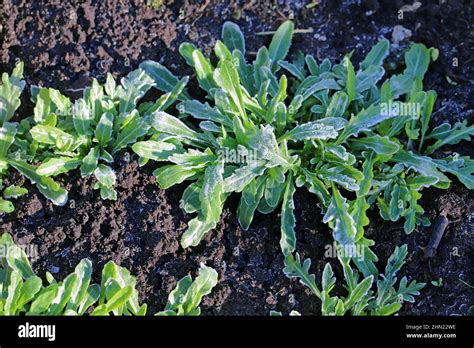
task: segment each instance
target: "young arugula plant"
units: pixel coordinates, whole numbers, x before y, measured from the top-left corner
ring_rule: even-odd
[[[94,80],[91,87],[85,88],[83,97],[73,103],[68,98],[62,95],[56,90],[50,88],[32,89],[35,106],[33,119],[35,124],[29,132],[32,139],[32,144],[37,150],[37,157],[44,162],[37,168],[36,173],[43,176],[54,176],[80,167],[82,177],[94,175],[97,180],[95,188],[100,190],[100,194],[103,199],[116,199],[116,192],[113,188],[116,182],[116,174],[109,164],[113,162],[114,155],[147,133],[150,125],[145,120],[148,114],[157,110],[165,109],[172,104],[186,83],[186,78],[177,84],[176,88],[154,102],[143,103],[138,107],[138,102],[153,85],[153,80],[141,69],[137,69],[121,80],[121,85],[117,85],[112,75],[108,74],[104,87]]]
[[[278,63],[288,53],[293,31],[293,23],[285,22],[276,32],[268,49],[264,47],[260,50],[253,66],[246,63],[244,39],[236,24],[226,23],[223,30],[223,42],[217,41],[215,52],[219,60],[215,68],[207,58],[190,44],[182,44],[180,51],[188,63],[195,68],[199,84],[213,105],[190,99],[184,94],[178,108],[183,116],[188,115],[202,121],[197,131],[178,118],[163,112],[155,112],[150,116],[151,125],[158,132],[155,140],[135,143],[133,150],[146,160],[167,161],[174,163],[157,169],[155,174],[161,187],[166,188],[187,180],[195,181],[185,190],[181,204],[187,213],[198,212],[197,217],[190,221],[188,229],[183,236],[181,243],[183,247],[196,246],[207,232],[215,227],[220,217],[226,198],[233,192],[241,192],[242,196],[239,208],[239,222],[244,229],[248,229],[256,209],[267,214],[282,205],[282,248],[287,254],[293,250],[295,241],[287,230],[292,228],[292,212],[294,208],[289,202],[294,190],[293,173],[298,167],[298,158],[289,152],[287,141],[300,141],[318,136],[323,139],[334,136],[343,124],[338,118],[327,118],[306,126],[291,128],[293,133],[283,135],[297,111],[310,95],[300,96],[287,105],[287,79],[284,75],[278,80],[274,74],[280,69]],[[155,79],[156,88],[166,91],[178,80],[168,70],[156,63],[147,61],[139,66]]]
[[[418,283],[414,280],[409,283],[406,277],[402,277],[396,289],[397,279],[396,275],[403,265],[407,255],[407,246],[395,247],[395,250],[388,260],[384,274],[380,275],[379,279],[373,275],[368,276],[360,280],[361,274],[350,266],[351,259],[342,253],[338,253],[338,258],[343,268],[345,287],[348,294],[344,297],[332,296],[331,294],[336,282],[330,263],[326,264],[322,274],[321,288],[316,284],[315,275],[308,272],[311,265],[311,260],[307,259],[301,264],[299,253],[296,257],[290,256],[285,261],[284,273],[290,278],[298,278],[302,284],[308,287],[314,295],[322,301],[321,309],[322,315],[344,315],[349,313],[353,315],[392,315],[401,309],[403,302],[414,302],[414,296],[419,295],[419,290],[424,287],[426,283]]]
[[[91,261],[87,259],[81,260],[73,272],[62,281],[57,282],[50,273],[45,273],[48,285],[44,286],[42,279],[34,274],[27,256],[24,250],[14,244],[12,237],[5,233],[0,238],[0,247],[2,254],[0,261],[0,315],[83,315],[87,313],[94,315],[146,315],[147,305],[139,303],[135,277],[131,276],[128,270],[110,261],[103,267],[101,285],[91,283],[92,267]],[[202,297],[210,293],[217,282],[217,273],[214,269],[201,265],[198,277],[193,281],[189,275],[179,281],[177,287],[170,293],[168,303],[164,311],[158,313],[158,315],[200,315],[199,305]]]
[[[297,53],[292,63],[284,60],[288,54],[294,28],[288,20],[277,29],[268,49],[262,46],[251,65],[246,61],[244,36],[235,24],[226,22],[222,32],[223,42],[217,41],[214,51],[218,59],[217,67],[190,43],[181,44],[180,51],[187,63],[195,69],[199,85],[206,94],[206,103],[191,99],[185,91],[181,94],[178,118],[162,111],[150,115],[151,126],[156,132],[152,140],[135,143],[132,148],[144,162],[150,160],[170,162],[154,172],[161,187],[166,188],[187,180],[193,181],[183,193],[181,205],[187,213],[197,213],[197,217],[191,220],[181,242],[183,247],[195,246],[218,223],[226,198],[233,192],[241,193],[238,215],[243,230],[248,228],[256,211],[267,214],[281,206],[281,249],[285,255],[292,255],[296,244],[294,206],[293,198],[296,187],[304,186],[320,200],[324,221],[332,228],[335,240],[343,246],[357,245],[364,248],[368,259],[357,263],[366,276],[377,272],[374,263],[378,258],[369,249],[373,242],[363,237],[364,227],[369,223],[366,211],[376,203],[383,218],[395,221],[404,217],[406,233],[412,232],[419,223],[428,223],[418,202],[424,187],[448,188],[450,181],[443,171],[455,176],[471,190],[473,186],[474,161],[467,157],[432,158],[427,156],[446,144],[455,144],[462,140],[469,140],[474,128],[464,123],[451,127],[445,123],[430,132],[428,127],[436,96],[434,91],[423,92],[422,82],[430,61],[436,59],[438,50],[414,43],[405,55],[406,70],[381,82],[385,73],[383,62],[389,51],[389,42],[383,39],[371,49],[356,72],[348,54],[340,64],[332,64],[327,58],[319,64],[313,56]],[[154,79],[156,88],[168,92],[179,80],[158,63],[148,61],[139,65]],[[356,199],[349,201],[341,194],[341,190],[354,192]]]
[[[30,163],[33,159],[28,148],[28,143],[21,137],[29,128],[28,121],[22,120],[20,124],[10,121],[21,104],[20,97],[26,83],[22,80],[24,64],[18,61],[10,77],[7,73],[2,73],[2,83],[0,86],[0,179],[7,174],[10,167],[15,169],[37,186],[39,191],[56,205],[62,205],[66,203],[67,199],[67,192],[54,181],[50,178],[36,173],[36,168]],[[7,188],[6,196],[12,195],[13,197],[24,191],[15,188]],[[6,212],[12,211],[13,207],[8,201],[2,200],[2,210]]]

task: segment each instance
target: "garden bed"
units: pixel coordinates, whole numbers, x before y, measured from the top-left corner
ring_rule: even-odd
[[[277,25],[291,15],[297,29],[312,28],[314,32],[295,34],[292,53],[299,49],[318,57],[340,60],[344,54],[354,49],[354,66],[382,36],[392,41],[394,26],[401,25],[412,32],[411,36],[394,45],[390,59],[391,73],[401,71],[403,53],[411,40],[439,48],[439,59],[430,66],[425,81],[425,89],[434,89],[438,94],[431,125],[473,118],[473,71],[469,49],[474,39],[468,25],[474,21],[473,12],[467,2],[451,1],[447,4],[428,4],[398,19],[398,10],[404,3],[396,0],[390,6],[374,0],[362,6],[356,1],[324,1],[314,8],[305,8],[306,1],[292,1],[290,5],[262,1],[248,4],[202,2],[195,4],[177,1],[160,5],[109,1],[105,2],[5,2],[0,34],[2,71],[11,71],[16,59],[24,60],[26,84],[55,87],[72,97],[78,97],[94,77],[103,81],[107,71],[121,78],[145,59],[156,60],[168,66],[178,76],[192,74],[177,51],[180,42],[191,41],[209,54],[225,20],[231,20],[239,24],[246,37],[249,55],[271,37],[254,33],[276,29]],[[122,154],[116,160],[118,200],[104,201],[93,187],[92,178],[81,178],[79,170],[64,175],[58,180],[69,192],[69,202],[63,207],[54,206],[23,178],[13,175],[6,183],[24,184],[30,193],[15,202],[16,211],[2,218],[0,231],[10,232],[18,243],[38,245],[40,256],[32,265],[39,275],[47,271],[60,278],[70,273],[80,259],[88,257],[99,269],[110,259],[129,269],[137,278],[140,297],[148,303],[151,313],[163,308],[168,294],[180,278],[198,268],[200,261],[216,269],[220,280],[211,294],[203,299],[202,312],[209,315],[268,315],[271,309],[289,313],[293,308],[304,314],[320,314],[320,301],[295,280],[288,279],[283,273],[283,258],[279,246],[280,230],[278,213],[264,215],[257,213],[249,231],[240,230],[235,213],[239,200],[233,196],[229,199],[217,228],[207,235],[199,246],[184,250],[178,244],[190,218],[178,206],[185,186],[161,191],[151,173],[157,164],[139,168],[135,157]],[[375,210],[370,212],[366,236],[376,242],[374,250],[383,266],[397,244],[408,244],[409,256],[401,274],[427,284],[415,304],[406,304],[400,313],[411,315],[472,315],[473,293],[468,284],[473,284],[472,266],[474,249],[472,220],[474,196],[463,186],[454,181],[449,191],[424,190],[421,203],[432,223],[442,210],[447,210],[450,223],[435,258],[424,260],[422,247],[427,246],[433,227],[419,227],[411,235],[405,235],[402,224],[383,221]],[[325,225],[315,196],[299,189],[296,194],[297,251],[313,260],[312,269],[319,280],[325,263],[338,261],[325,256],[325,246],[332,243],[331,230]],[[462,143],[448,149],[463,155],[474,155],[472,144]],[[20,114],[31,113],[32,109],[25,92]],[[444,279],[441,288],[430,283],[440,278]],[[454,57],[459,66],[453,66]]]

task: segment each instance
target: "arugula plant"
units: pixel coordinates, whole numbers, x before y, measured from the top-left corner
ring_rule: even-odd
[[[37,158],[43,161],[36,171],[37,174],[48,177],[54,176],[80,167],[81,177],[92,175],[96,178],[95,188],[100,190],[100,194],[103,199],[117,199],[114,187],[116,180],[115,172],[110,165],[114,161],[114,156],[148,132],[149,123],[145,121],[148,114],[155,111],[165,109],[174,102],[187,80],[180,81],[176,88],[154,102],[138,103],[145,94],[155,83],[141,68],[133,71],[117,85],[112,75],[108,74],[105,85],[101,85],[94,79],[92,85],[84,90],[83,97],[73,103],[58,91],[50,88],[32,89],[33,100],[35,104],[33,120],[34,125],[29,132]]]
[[[0,249],[2,253],[0,260],[0,315],[82,315],[90,313],[90,315],[146,315],[147,305],[139,303],[135,277],[126,269],[117,265],[111,261],[103,266],[101,284],[91,283],[92,267],[91,261],[87,259],[81,260],[73,272],[61,281],[57,281],[48,271],[46,275],[47,283],[45,287],[41,278],[34,274],[25,251],[15,244],[11,236],[5,233],[0,238]],[[198,277],[193,281],[190,276],[184,277],[170,294],[165,310],[157,315],[200,315],[199,305],[202,297],[210,293],[217,282],[217,273],[214,269],[201,265]]]
[[[62,205],[66,203],[67,199],[67,192],[60,185],[50,178],[36,173],[36,169],[30,162],[34,159],[29,150],[27,141],[22,139],[24,134],[28,131],[29,125],[27,121],[23,120],[19,123],[11,121],[21,102],[20,97],[26,83],[22,80],[24,64],[18,61],[10,77],[7,73],[2,73],[2,83],[0,86],[0,179],[4,176],[8,174],[10,167],[15,169],[37,186],[38,190],[55,205]],[[24,191],[11,186],[4,193],[4,198],[17,196]],[[5,212],[11,212],[13,208],[10,201],[2,200],[0,209]]]
[[[402,245],[401,247],[397,247],[388,260],[384,273],[377,278],[373,274],[363,278],[359,272],[351,267],[351,259],[340,253],[338,258],[342,266],[345,283],[344,287],[347,292],[346,296],[337,296],[332,295],[336,282],[330,263],[326,263],[322,276],[320,288],[315,281],[315,275],[310,273],[311,259],[307,259],[302,263],[299,255],[288,257],[285,261],[284,273],[290,278],[296,278],[321,300],[321,309],[322,315],[392,315],[400,310],[404,302],[414,302],[419,292],[426,284],[413,281],[409,283],[406,277],[402,278],[396,287],[397,279],[396,275],[403,265],[407,255],[407,245]]]
[[[384,79],[383,61],[389,52],[389,40],[382,40],[372,48],[356,70],[347,54],[338,65],[326,59],[318,63],[313,56],[297,52],[292,62],[286,60],[295,27],[289,21],[282,24],[274,34],[269,47],[262,47],[253,62],[247,62],[244,37],[236,24],[226,22],[222,31],[222,39],[215,44],[216,66],[191,43],[181,44],[180,51],[187,63],[194,68],[199,85],[206,95],[206,102],[191,98],[185,90],[180,96],[178,117],[162,111],[152,113],[149,118],[155,139],[134,143],[133,148],[143,163],[149,160],[168,162],[154,172],[161,187],[166,188],[190,180],[180,204],[187,213],[197,213],[196,217],[190,221],[181,241],[183,247],[195,246],[218,222],[226,199],[232,192],[241,193],[238,216],[241,227],[247,230],[256,211],[266,214],[280,208],[281,216],[281,248],[286,257],[294,252],[296,244],[294,206],[295,188],[304,186],[318,197],[325,221],[333,231],[334,239],[342,246],[356,245],[365,249],[366,259],[356,264],[366,275],[377,273],[374,263],[378,258],[369,248],[374,242],[363,237],[365,227],[369,222],[366,212],[370,207],[377,206],[383,218],[394,222],[403,218],[405,231],[410,234],[420,223],[429,224],[418,202],[424,187],[448,188],[451,180],[445,173],[456,177],[470,190],[474,185],[474,161],[468,157],[452,156],[444,157],[436,151],[443,146],[470,139],[474,129],[465,122],[454,125],[443,124],[431,130],[429,124],[436,97],[435,91],[423,91],[423,79],[431,60],[437,59],[438,50],[414,43],[405,54],[405,71]],[[147,61],[140,65],[154,80],[156,88],[167,92],[180,81],[159,63]],[[349,201],[344,195],[355,197]]]

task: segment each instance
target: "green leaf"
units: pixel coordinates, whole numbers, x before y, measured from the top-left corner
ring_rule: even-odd
[[[222,33],[222,38],[224,42],[227,47],[231,52],[234,50],[238,50],[244,54],[245,54],[245,42],[244,37],[238,25],[232,22],[227,21],[223,24]]]
[[[170,187],[180,183],[196,174],[196,170],[194,169],[183,168],[182,166],[178,165],[166,165],[155,170],[153,173],[162,189],[166,189]]]
[[[25,86],[25,81],[22,80],[23,74],[23,62],[18,62],[12,75],[8,76],[7,72],[2,74],[2,83],[0,86],[0,127],[4,125],[4,123],[9,121],[13,116],[15,112],[21,104],[20,96]]]
[[[250,148],[256,151],[257,159],[264,159],[269,161],[269,166],[277,166],[275,165],[289,166],[291,165],[288,158],[282,153],[278,145],[278,143],[274,133],[274,128],[268,124],[267,126],[263,127],[250,137],[248,143]]]
[[[366,213],[370,207],[366,200],[364,196],[360,196],[355,200],[351,206],[350,210],[350,214],[353,218],[355,227],[357,231],[355,238],[355,242],[359,240],[363,237],[364,233],[364,229],[370,222]]]
[[[469,157],[465,156],[466,157],[452,158],[448,158],[445,160],[433,160],[439,169],[445,172],[451,173],[457,177],[461,183],[462,183],[470,190],[474,189],[474,160],[470,159]]]
[[[328,89],[337,90],[341,89],[334,79],[326,79],[320,80],[320,77],[310,76],[303,81],[300,85],[295,93],[295,97],[301,95],[303,101],[304,101],[312,96],[317,92]]]
[[[251,182],[257,177],[263,174],[266,168],[264,161],[251,161],[246,165],[237,169],[233,174],[228,177],[224,179],[224,192],[240,192]]]
[[[200,315],[200,310],[199,305],[202,299],[202,297],[208,295],[217,283],[218,274],[215,270],[202,264],[201,265],[198,276],[193,282],[190,276],[186,276],[180,280],[175,288],[169,295],[165,310],[156,315]]]
[[[413,44],[410,48],[405,54],[405,59],[406,67],[405,74],[409,74],[421,80],[423,80],[425,74],[428,68],[430,60],[430,54],[428,50],[425,45],[421,44]]]
[[[193,52],[196,48],[194,45],[188,42],[183,42],[185,43],[180,44],[179,48],[179,52],[184,59],[185,59],[187,64],[193,67],[194,65],[193,59],[192,56]]]
[[[208,231],[216,227],[217,223],[219,220],[223,208],[224,200],[223,194],[224,192],[223,167],[222,163],[208,166],[205,171],[202,189],[200,193],[201,209],[197,217],[191,220],[188,224],[188,228],[181,238],[181,246],[184,248],[197,245]]]
[[[139,99],[141,99],[152,86],[155,86],[154,80],[142,69],[137,69],[130,72],[126,77],[121,79],[121,88],[117,90],[119,99],[119,105],[118,109],[119,113],[125,113],[130,112],[135,108],[137,104]]]
[[[111,312],[117,310],[126,305],[133,293],[133,288],[130,286],[125,286],[115,293],[109,300],[106,304],[102,304],[95,308],[91,315],[94,316],[100,315],[99,316],[107,315]]]
[[[154,82],[156,88],[164,92],[171,92],[174,88],[179,82],[178,78],[173,75],[167,68],[156,62],[149,60],[142,62],[139,66]],[[186,94],[182,93],[178,99],[183,100],[188,100],[189,98]]]
[[[83,158],[82,163],[80,168],[82,177],[85,177],[93,173],[94,171],[97,167],[100,154],[100,150],[98,146],[95,147],[90,149],[89,153]]]
[[[332,222],[333,235],[335,240],[343,246],[350,245],[354,245],[354,242],[357,231],[355,225],[354,220],[349,213],[349,206],[346,201],[346,199],[342,197],[336,187],[332,183],[332,189],[333,197],[331,198],[331,202],[323,218],[324,223]]]
[[[272,69],[276,69],[278,61],[284,60],[287,55],[289,51],[294,30],[294,25],[292,21],[286,21],[281,24],[275,33],[271,41],[268,52],[272,63]]]
[[[56,145],[59,149],[61,144],[75,143],[75,138],[71,135],[60,129],[55,127],[43,125],[35,125],[30,131],[31,136],[32,134],[33,139],[40,143],[51,145]]]
[[[389,214],[391,221],[397,221],[400,217],[401,214],[405,208],[405,204],[408,193],[409,193],[406,187],[397,183],[396,182],[391,191],[390,195],[389,210]]]
[[[344,114],[350,102],[350,99],[347,94],[343,91],[339,91],[335,93],[334,94],[328,107],[327,108],[326,113],[326,117],[332,117],[339,118],[343,117]]]
[[[296,259],[292,254],[285,256],[285,267],[283,271],[286,276],[290,278],[298,278],[301,284],[307,286],[318,298],[322,298],[321,292],[317,286],[315,280],[315,275],[309,273],[309,269],[311,265],[311,261],[309,258],[305,260],[302,265],[300,255],[296,252]]]
[[[149,126],[142,118],[136,117],[131,121],[124,127],[122,129],[117,136],[112,148],[111,153],[114,154],[118,151],[126,147],[128,144],[136,142],[139,138],[143,136],[148,132]]]
[[[116,200],[117,198],[117,193],[115,190],[115,189],[103,186],[100,183],[98,186],[93,188],[100,188],[100,195],[103,200]]]
[[[238,73],[235,67],[231,61],[224,61],[219,64],[219,68],[214,71],[214,79],[219,86],[226,92],[233,102],[236,108],[236,110],[242,118],[242,120],[246,120],[247,118],[243,100],[243,94]]]
[[[193,130],[187,126],[179,119],[167,113],[159,111],[161,112],[156,112],[151,115],[151,125],[159,132],[178,137],[178,138],[187,139],[193,141],[199,141],[198,133]]]
[[[37,315],[44,314],[48,310],[52,303],[52,302],[56,297],[58,290],[59,286],[56,282],[47,287],[42,289],[39,294],[34,300],[31,305],[28,312],[29,315]]]
[[[0,126],[0,158],[5,158],[7,155],[9,149],[15,140],[16,132],[17,134],[17,128],[15,124],[11,123],[5,122],[1,128]]]
[[[386,316],[391,315],[397,312],[401,309],[402,305],[400,303],[396,302],[397,303],[392,303],[384,306],[380,308],[377,308],[376,314],[382,316]]]
[[[199,50],[195,49],[192,54],[193,61],[193,65],[195,69],[199,84],[205,91],[210,92],[211,89],[216,87],[216,83],[214,75],[215,74],[215,70],[210,61],[206,58],[204,56]]]
[[[114,186],[116,182],[116,177],[115,173],[112,168],[103,164],[99,164],[95,170],[94,175],[98,181],[101,185],[107,188],[110,188]]]
[[[176,153],[169,157],[169,161],[188,169],[197,169],[205,167],[207,164],[216,160],[216,156],[212,154],[212,152],[208,149],[204,152],[192,149],[190,149],[186,152],[180,153]]]
[[[391,156],[399,151],[400,147],[397,143],[393,141],[388,137],[383,137],[379,135],[375,135],[373,136],[351,139],[350,144],[351,142],[351,146],[356,145],[352,148],[356,149],[359,148],[364,149],[371,150],[380,155]]]
[[[428,129],[429,123],[437,95],[435,91],[428,91],[426,94],[426,98],[423,105],[421,117],[420,122],[421,120],[421,135],[419,147],[419,151],[422,148],[425,137],[425,135]]]
[[[293,198],[295,191],[291,170],[287,178],[286,186],[285,191],[283,195],[283,200],[281,214],[281,231],[280,246],[284,255],[286,256],[292,254],[296,246],[295,223],[295,219],[294,212],[295,206]]]
[[[211,121],[228,126],[232,126],[232,121],[225,115],[220,112],[214,108],[210,107],[208,103],[203,104],[196,100],[182,102],[178,105],[178,109],[182,113],[188,114],[192,116],[197,119],[203,120],[207,120]]]
[[[316,194],[321,201],[323,205],[324,206],[328,206],[330,203],[331,196],[330,195],[326,188],[325,184],[318,178],[316,174],[309,171],[303,168],[303,173],[306,178],[306,181],[309,185],[309,191],[312,193]]]
[[[136,142],[132,147],[133,151],[141,157],[154,160],[155,161],[165,161],[174,154],[184,152],[183,148],[175,144],[163,141],[153,141],[144,141]]]
[[[351,291],[349,296],[345,302],[344,303],[346,310],[350,309],[357,303],[367,296],[370,289],[372,285],[374,279],[373,275],[370,275],[370,276],[364,279],[356,286],[354,290]]]
[[[256,178],[258,179],[253,180],[243,189],[242,194],[237,212],[240,225],[243,230],[247,230],[252,222],[254,214],[263,195],[265,187],[266,176]]]
[[[79,99],[74,104],[72,112],[72,116],[74,127],[78,135],[83,136],[88,136],[90,131],[89,130],[90,125],[93,118],[90,108],[86,101],[83,99]]]
[[[385,58],[388,54],[390,44],[388,40],[384,39],[374,45],[360,65],[360,70],[364,70],[372,66],[381,66]]]
[[[63,157],[59,157],[57,158],[51,158],[42,163],[37,169],[36,171],[39,175],[44,176],[53,176],[70,171],[71,170],[75,169],[81,165],[82,160],[77,158]]]
[[[337,143],[342,143],[348,138],[352,136],[357,136],[360,132],[368,131],[373,127],[380,123],[397,115],[393,113],[382,113],[380,105],[373,105],[361,111],[356,115],[351,117],[347,125],[341,133],[338,138]]]
[[[15,185],[11,185],[5,189],[3,193],[4,198],[10,199],[11,198],[17,198],[27,193],[28,191],[27,189],[20,186]]]
[[[75,268],[74,274],[76,275],[76,279],[71,290],[71,295],[67,304],[67,309],[76,311],[78,314],[82,314],[87,308],[83,308],[87,299],[88,291],[91,279],[92,271],[92,264],[90,260],[86,259],[82,259]]]
[[[42,279],[36,276],[32,276],[27,278],[23,284],[21,288],[21,292],[16,305],[17,313],[23,310],[26,304],[27,304],[35,298],[36,294],[40,291],[42,286]]]
[[[29,179],[32,183],[36,185],[39,191],[48,199],[54,204],[60,206],[66,204],[68,198],[66,190],[59,186],[55,181],[48,177],[42,176],[36,173],[36,167],[22,161],[10,160],[7,162],[23,175]]]
[[[15,209],[13,204],[11,201],[1,198],[0,199],[0,213],[6,213],[8,214],[14,211]]]
[[[346,90],[348,98],[347,103],[349,106],[354,99],[356,95],[356,77],[352,63],[349,57],[345,57],[344,60],[344,67],[345,65],[347,71],[346,82]]]
[[[411,152],[400,151],[392,157],[395,162],[403,164],[407,169],[412,169],[417,172],[425,176],[437,178],[439,183],[445,183],[449,184],[450,180],[443,173],[438,170],[438,164],[432,159],[430,157],[417,155]]]
[[[326,165],[317,170],[318,177],[325,181],[329,181],[338,184],[342,186],[346,189],[352,191],[359,191],[359,187],[358,183],[362,178],[361,173],[357,171],[358,170],[348,166],[337,165],[332,167]]]
[[[101,117],[98,124],[97,125],[95,131],[95,137],[100,147],[104,147],[105,144],[111,140],[112,131],[113,127],[114,119],[114,115],[109,112],[105,112]]]
[[[295,127],[290,131],[285,134],[281,139],[285,139],[297,141],[305,140],[310,139],[322,139],[320,140],[335,139],[338,135],[338,130],[342,129],[347,122],[345,119],[338,117],[328,117],[320,120],[314,121],[299,125]]]
[[[414,189],[410,189],[408,194],[408,198],[409,203],[408,208],[400,214],[405,218],[404,228],[405,234],[409,234],[414,231],[417,223],[417,216],[423,214],[424,210],[421,206],[416,203],[421,197],[420,193]]]
[[[278,65],[289,72],[299,80],[302,81],[306,78],[305,77],[304,72],[297,67],[295,65],[282,60],[280,60],[279,62],[278,60]]]
[[[467,127],[467,120],[462,121],[464,122],[459,122],[454,125],[450,130],[449,135],[447,132],[443,132],[443,137],[438,136],[435,138],[439,139],[432,145],[427,148],[427,154],[431,154],[437,149],[445,145],[451,145],[456,144],[464,140],[467,141],[471,141],[471,136],[474,136],[474,125]]]

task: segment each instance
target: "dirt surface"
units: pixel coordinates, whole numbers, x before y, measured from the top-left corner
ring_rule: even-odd
[[[439,59],[429,67],[424,87],[434,89],[439,93],[432,123],[474,118],[472,95],[474,81],[472,58],[469,50],[474,40],[474,34],[470,25],[474,20],[473,10],[468,1],[450,1],[441,5],[425,2],[416,12],[404,12],[402,20],[398,18],[402,2],[321,1],[314,9],[305,8],[307,1],[196,2],[184,1],[129,1],[3,1],[0,10],[0,71],[10,70],[17,58],[25,61],[26,83],[58,88],[75,97],[93,78],[103,79],[108,70],[118,77],[124,76],[144,59],[153,59],[165,64],[178,75],[191,74],[177,50],[181,42],[190,41],[209,53],[220,33],[224,20],[232,20],[240,25],[246,37],[249,55],[271,38],[255,33],[274,29],[286,18],[294,19],[297,29],[312,29],[311,33],[295,34],[293,52],[300,49],[317,57],[337,60],[353,49],[356,63],[382,36],[398,43],[392,45],[392,54],[386,66],[390,73],[402,69],[402,53],[412,39],[440,49]],[[88,257],[94,262],[96,281],[100,276],[98,271],[109,258],[128,268],[137,276],[141,298],[146,300],[152,313],[164,307],[167,294],[181,277],[190,272],[194,275],[201,261],[217,269],[220,281],[211,295],[203,300],[203,314],[247,315],[267,315],[272,308],[287,313],[294,308],[305,314],[319,314],[319,301],[298,283],[288,279],[282,273],[283,260],[279,248],[279,219],[277,214],[257,215],[249,231],[242,231],[236,222],[236,197],[231,197],[219,224],[198,247],[184,251],[178,245],[190,217],[178,208],[183,186],[164,191],[156,185],[149,166],[139,170],[134,159],[129,163],[120,158],[114,164],[118,172],[119,196],[116,202],[101,201],[91,179],[82,179],[76,171],[60,179],[70,191],[70,201],[66,207],[54,207],[26,182],[29,194],[16,203],[17,211],[2,218],[0,230],[12,233],[18,243],[38,245],[41,256],[33,265],[41,275],[47,270],[61,278],[69,273],[81,258]],[[421,228],[407,236],[400,223],[384,223],[375,211],[371,212],[367,236],[375,240],[381,268],[396,245],[408,243],[410,260],[400,274],[428,283],[415,305],[407,304],[401,313],[431,315],[473,314],[473,216],[474,196],[455,182],[449,191],[427,190],[421,201],[431,222],[446,208],[451,222],[442,240],[436,257],[430,261],[423,259],[422,247],[428,243],[432,228]],[[332,241],[329,231],[322,223],[315,196],[299,190],[296,197],[298,249],[304,256],[313,258],[312,270],[318,279],[325,263],[324,247]],[[449,149],[474,156],[474,149],[465,144]],[[398,24],[411,31],[411,37],[398,41],[406,30],[394,29]],[[442,277],[442,287],[432,286],[431,281]],[[26,96],[21,110],[32,110]],[[21,182],[21,178],[13,176],[9,182]]]

